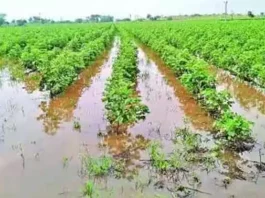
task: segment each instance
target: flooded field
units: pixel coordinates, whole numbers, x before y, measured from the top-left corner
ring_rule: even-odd
[[[0,197],[17,197],[18,193],[22,197],[78,197],[83,182],[78,172],[80,165],[79,153],[88,148],[90,153],[96,154],[100,154],[101,151],[98,146],[99,142],[97,134],[99,130],[106,130],[107,122],[104,117],[104,105],[102,102],[102,95],[107,78],[111,75],[111,66],[118,52],[118,43],[116,42],[110,52],[105,54],[89,68],[82,72],[79,79],[62,95],[50,100],[48,93],[44,93],[36,91],[29,95],[25,89],[25,84],[13,82],[5,69],[1,73],[1,80],[2,84],[0,93],[1,117],[0,171],[2,176],[0,179]],[[81,128],[77,130],[74,129],[74,122],[80,123]]]
[[[119,43],[117,39],[110,51],[105,53],[92,65],[82,72],[77,80],[66,90],[64,94],[52,99],[49,98],[49,93],[36,91],[32,83],[17,82],[13,80],[8,70],[3,68],[0,78],[0,197],[13,198],[18,197],[80,197],[81,189],[87,177],[82,173],[80,156],[84,153],[88,153],[93,156],[99,156],[105,153],[111,154],[115,158],[123,158],[126,163],[126,171],[119,179],[111,178],[102,178],[96,181],[97,187],[101,192],[100,197],[176,197],[169,189],[176,181],[168,181],[164,176],[150,175],[150,167],[148,161],[147,145],[153,140],[162,141],[163,149],[169,154],[175,146],[172,141],[177,128],[188,126],[195,132],[204,137],[206,145],[214,141],[211,133],[213,121],[181,84],[171,71],[165,66],[159,57],[147,48],[141,45],[138,49],[138,67],[140,71],[136,89],[144,104],[149,107],[150,112],[144,120],[128,128],[127,133],[118,134],[113,131],[105,117],[105,109],[102,98],[105,85],[112,72],[112,65],[119,52]],[[220,72],[218,78],[220,89],[226,89],[232,94],[234,101],[233,110],[243,115],[255,123],[254,132],[259,141],[257,147],[250,153],[239,154],[228,151],[219,156],[216,167],[211,173],[196,167],[195,171],[200,179],[200,184],[192,189],[192,193],[187,197],[263,197],[265,181],[265,175],[254,166],[261,160],[265,160],[260,154],[263,150],[265,136],[263,132],[265,120],[265,96],[253,88],[230,77]]]

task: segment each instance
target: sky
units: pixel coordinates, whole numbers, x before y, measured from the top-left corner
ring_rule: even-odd
[[[155,15],[168,15],[191,14],[197,13],[201,14],[220,13],[224,13],[224,0],[0,0],[0,13],[6,13],[8,20],[17,19],[27,19],[31,16],[38,16],[40,15],[45,18],[49,18],[57,20],[61,19],[66,20],[72,20],[76,18],[82,18],[94,14],[107,14],[115,16],[117,18],[133,16],[137,15],[144,17],[148,14]],[[240,13],[246,13],[249,9],[255,13],[265,12],[265,0],[229,0],[228,9],[229,12]]]

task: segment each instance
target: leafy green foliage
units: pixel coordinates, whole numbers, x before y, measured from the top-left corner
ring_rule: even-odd
[[[224,132],[226,138],[230,140],[242,140],[242,137],[251,137],[251,125],[247,124],[247,120],[240,116],[232,113],[229,116],[229,122],[227,119],[227,112],[230,112],[230,108],[232,103],[229,94],[225,92],[219,92],[216,88],[216,82],[214,74],[209,70],[208,63],[197,57],[202,54],[215,62],[220,62],[227,63],[226,67],[235,62],[237,55],[230,57],[231,51],[228,50],[231,45],[232,39],[213,39],[213,46],[208,44],[203,38],[205,36],[203,31],[199,31],[199,33],[193,31],[197,30],[196,26],[193,26],[194,30],[182,29],[183,24],[178,27],[176,27],[173,23],[144,23],[124,24],[121,26],[130,32],[141,41],[157,52],[166,64],[176,75],[187,89],[209,113],[214,119],[220,119],[215,126],[216,130]],[[254,55],[249,51],[244,55],[248,57],[241,61],[241,66],[238,65],[234,66],[239,68],[235,72],[248,78],[251,76],[243,74],[244,71],[248,75],[249,73],[248,67],[251,62],[251,59]],[[262,70],[262,66],[256,65],[254,70],[250,71],[258,77],[265,74]],[[221,54],[227,50],[230,52],[226,55],[225,60],[217,59],[218,58],[224,58],[224,54]],[[211,31],[207,32],[210,34],[212,39],[215,35]],[[242,124],[235,125],[234,122],[238,122]],[[211,53],[216,54],[216,56],[211,56]],[[215,50],[218,45],[219,49]],[[202,49],[208,50],[203,52]],[[259,44],[254,42],[256,46]]]
[[[111,123],[116,125],[125,124],[125,125],[132,124],[136,122],[141,119],[145,119],[145,114],[149,112],[148,107],[142,104],[140,98],[136,95],[135,90],[135,82],[136,84],[138,70],[136,65],[137,51],[129,36],[123,33],[122,37],[119,55],[113,66],[113,72],[111,77],[108,81],[104,94],[104,98],[105,106],[107,110],[107,115],[108,119]]]
[[[97,192],[96,192],[94,183],[90,181],[87,181],[83,188],[82,192],[84,197],[91,198],[97,197]]]
[[[228,140],[232,141],[241,140],[245,140],[249,139],[250,134],[250,130],[249,130],[252,125],[252,123],[248,121],[247,121],[240,116],[236,114],[229,111],[226,111],[219,120],[216,121],[215,126],[217,129],[221,129],[221,132],[223,132],[227,138]]]
[[[169,154],[165,154],[160,143],[156,142],[151,142],[149,146],[149,153],[152,166],[157,170],[161,172],[173,171],[178,170],[186,170],[193,166],[194,164],[198,163],[202,163],[205,167],[210,168],[215,168],[215,157],[210,154],[212,153],[205,152],[209,149],[202,147],[202,140],[200,135],[192,132],[189,128],[185,127],[186,128],[181,128],[176,130],[176,135],[173,141],[175,143],[175,147],[173,151]]]
[[[164,152],[162,150],[161,145],[157,142],[152,142],[149,147],[149,152],[152,165],[153,166],[158,170],[161,171],[165,171],[169,169],[170,167],[170,165],[166,158],[166,156]]]
[[[108,174],[110,170],[113,165],[113,159],[110,157],[104,156],[97,158],[93,158],[89,156],[84,159],[85,160],[85,164],[89,175],[97,176],[101,176],[108,175]]]
[[[9,27],[0,30],[0,35],[1,39],[0,44],[0,55],[13,60],[17,60],[27,69],[38,71],[42,77],[41,85],[51,91],[51,95],[53,96],[63,92],[77,77],[80,71],[87,66],[89,66],[105,49],[112,42],[115,30],[113,26],[108,24],[94,25],[87,25],[72,25],[44,26],[32,26],[20,28],[21,27]]]

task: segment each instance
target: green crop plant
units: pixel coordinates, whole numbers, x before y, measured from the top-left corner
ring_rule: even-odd
[[[107,111],[107,117],[111,124],[119,126],[122,125],[128,125],[136,123],[138,120],[146,118],[144,117],[149,111],[147,106],[141,103],[140,97],[136,95],[135,86],[137,78],[138,70],[136,65],[137,55],[137,50],[134,44],[131,39],[127,34],[123,33],[121,37],[121,41],[120,50],[118,57],[115,62],[113,66],[113,72],[111,78],[109,79],[104,92],[104,96],[103,100],[105,103],[105,107]]]
[[[188,28],[181,28],[172,23],[165,23],[167,22],[159,24],[155,23],[148,23],[144,24],[140,23],[130,24],[122,24],[121,26],[136,37],[139,40],[158,53],[169,68],[175,73],[176,77],[180,79],[182,83],[187,89],[201,105],[217,122],[215,129],[224,133],[224,136],[230,141],[242,140],[242,136],[246,138],[247,137],[251,138],[251,126],[246,119],[238,115],[232,113],[229,117],[229,123],[239,122],[239,123],[243,124],[242,127],[233,125],[229,127],[227,125],[226,118],[227,112],[231,111],[230,108],[232,104],[230,95],[225,92],[219,92],[216,87],[217,87],[216,78],[209,69],[209,65],[206,61],[202,59],[201,49],[204,45],[200,37],[205,37],[202,30],[200,35],[194,32],[198,28],[194,28],[192,36],[191,35]],[[214,46],[220,46],[224,51],[230,47],[230,42],[226,40],[218,44],[218,40],[213,39]],[[209,53],[204,52],[205,56],[210,58],[212,53],[217,53],[219,57],[223,56],[221,52],[208,45],[203,48],[213,50]],[[236,55],[226,60],[235,63],[238,55]],[[237,75],[241,75],[243,71],[247,73],[250,72],[245,67],[241,67],[242,71]],[[255,71],[256,76],[264,75],[260,72],[259,74]],[[248,63],[244,63],[245,65],[250,64],[250,59],[248,58]],[[181,36],[183,33],[186,40],[184,40]],[[256,70],[261,70],[257,65]],[[185,27],[189,25],[181,24]],[[216,59],[211,61],[220,61]],[[249,52],[248,56],[252,56]],[[232,131],[228,131],[228,129],[232,129]]]
[[[221,129],[221,132],[226,136],[228,140],[232,141],[245,140],[251,140],[249,139],[250,133],[250,129],[252,125],[252,123],[244,119],[240,116],[232,112],[228,111],[227,111],[216,121],[215,126],[217,129]]]
[[[68,25],[64,26],[58,25],[41,27],[43,26],[37,26],[18,28],[15,29],[11,27],[0,30],[0,35],[1,39],[0,46],[0,55],[5,58],[18,62],[22,66],[21,68],[40,73],[42,77],[40,84],[42,89],[45,88],[49,90],[52,96],[62,93],[78,76],[81,70],[90,65],[111,43],[113,39],[115,30],[113,25],[108,24],[100,25]]]

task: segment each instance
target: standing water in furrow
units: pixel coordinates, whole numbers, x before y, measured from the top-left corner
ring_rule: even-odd
[[[168,70],[158,56],[157,56],[145,47],[141,46],[138,50],[138,67],[140,71],[137,88],[144,104],[145,104],[149,107],[150,111],[145,120],[136,124],[135,126],[130,129],[134,134],[142,134],[146,137],[152,139],[160,140],[166,144],[167,146],[169,141],[175,133],[176,127],[184,127],[186,118],[188,123],[193,129],[201,131],[210,131],[213,122],[209,116],[200,108],[192,97],[183,87],[173,74],[173,73]]]
[[[76,197],[80,195],[80,189],[82,185],[82,175],[80,171],[80,163],[79,154],[88,150],[94,155],[100,154],[101,150],[98,146],[99,140],[97,136],[99,130],[105,130],[107,122],[104,116],[104,106],[102,102],[102,96],[106,81],[111,74],[113,62],[118,52],[118,41],[116,40],[109,54],[107,52],[80,74],[78,80],[68,87],[65,93],[50,100],[47,98],[48,94],[37,92],[29,94],[23,88],[24,84],[18,83],[14,84],[10,78],[0,78],[3,81],[0,93],[0,107],[4,106],[7,108],[0,108],[1,135],[0,152],[0,173],[2,177],[0,179],[0,197],[14,197],[19,194],[22,197],[54,197],[61,196]]]
[[[215,172],[209,175],[211,179],[209,180],[206,176],[202,181],[204,188],[209,189],[210,192],[215,192],[217,196],[215,197],[223,197],[232,195],[236,197],[250,197],[254,195],[261,198],[264,191],[265,180],[264,175],[265,168],[264,164],[265,160],[264,155],[264,145],[265,137],[264,133],[265,113],[265,94],[247,83],[240,80],[229,74],[229,73],[215,67],[209,68],[216,74],[218,85],[218,90],[226,90],[231,94],[233,102],[231,110],[243,116],[254,124],[253,131],[253,135],[258,142],[252,150],[241,153],[234,152],[226,149],[219,157],[219,159],[222,163],[224,168],[220,173],[228,179],[230,179],[228,188],[224,189],[220,188],[214,183],[218,183],[216,178],[220,180]]]
[[[231,94],[233,103],[232,107],[233,111],[243,116],[253,123],[253,135],[255,139],[256,137],[257,142],[256,146],[251,154],[251,159],[259,162],[259,149],[264,151],[265,135],[265,93],[252,86],[247,83],[232,76],[227,72],[223,71],[219,69],[214,69],[216,70],[217,78],[220,90],[227,90]],[[265,158],[263,154],[262,156],[261,156],[265,163]]]

